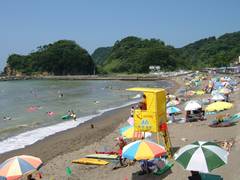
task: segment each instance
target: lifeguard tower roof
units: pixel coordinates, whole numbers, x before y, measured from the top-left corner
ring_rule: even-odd
[[[135,87],[133,88],[129,88],[125,90],[132,91],[137,91],[140,92],[138,91],[144,92],[148,92],[155,93],[165,91],[165,89],[159,88],[149,88],[139,87]]]

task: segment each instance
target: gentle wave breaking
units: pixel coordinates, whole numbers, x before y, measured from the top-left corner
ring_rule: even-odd
[[[10,137],[0,142],[0,154],[25,147],[45,138],[56,133],[69,129],[76,127],[80,124],[85,122],[95,117],[100,116],[104,113],[112,110],[122,108],[138,102],[139,101],[132,101],[123,105],[98,111],[98,114],[86,116],[84,117],[78,118],[77,121],[67,121],[53,125],[45,127],[39,128],[29,131],[20,134],[16,136]]]

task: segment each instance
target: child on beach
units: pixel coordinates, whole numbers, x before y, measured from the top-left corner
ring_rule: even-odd
[[[119,146],[119,150],[118,151],[119,157],[120,165],[123,166],[122,157],[122,153],[123,147],[127,144],[122,137],[119,137],[115,139],[118,141],[116,145],[114,146]]]

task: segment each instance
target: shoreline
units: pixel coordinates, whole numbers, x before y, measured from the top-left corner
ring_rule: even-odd
[[[23,148],[10,151],[0,154],[0,162],[1,162],[13,156],[23,154],[30,154],[41,158],[45,162],[50,160],[59,155],[69,152],[77,150],[81,147],[94,143],[103,138],[112,132],[123,122],[128,118],[129,114],[129,110],[132,105],[127,105],[129,106],[119,108],[105,112],[101,115],[93,118],[85,122],[80,124],[76,127],[62,131],[46,137],[45,138]],[[172,87],[167,90],[171,93],[175,92],[180,86],[175,80],[169,79],[172,83]],[[90,130],[90,124],[96,124],[96,128]],[[75,145],[70,145],[72,141]],[[39,150],[39,149],[43,149],[43,152]],[[82,137],[86,137],[88,140],[84,138]],[[87,137],[92,137],[88,139]]]
[[[166,80],[169,78],[179,76],[183,76],[192,73],[191,71],[188,71],[183,73],[171,72],[171,74],[167,73],[167,75],[160,75],[146,74],[130,75],[132,74],[110,75],[73,75],[53,76],[0,76],[0,81],[5,81],[24,80],[112,80],[139,81],[147,81],[162,80]]]

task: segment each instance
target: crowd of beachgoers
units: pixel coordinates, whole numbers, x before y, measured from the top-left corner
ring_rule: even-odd
[[[134,117],[135,109],[140,109],[147,112],[147,106],[148,100],[143,92],[139,98],[139,103],[134,105],[116,110],[84,124],[76,128],[48,138],[44,141],[31,147],[27,147],[22,150],[16,151],[11,155],[20,155],[20,153],[25,153],[30,156],[18,156],[5,161],[0,166],[0,179],[56,179],[117,179],[121,180],[130,179],[207,179],[211,178],[222,179],[237,179],[240,175],[238,171],[238,156],[240,147],[239,124],[240,119],[239,104],[240,99],[239,90],[239,76],[230,76],[223,74],[208,74],[197,72],[185,74],[187,75],[173,77],[168,80],[175,81],[175,87],[166,90],[166,106],[167,124],[165,130],[168,132],[171,143],[171,154],[169,154],[162,138],[159,145],[156,133],[146,132],[138,132],[134,131]],[[51,152],[63,149],[57,156],[51,156]]]

